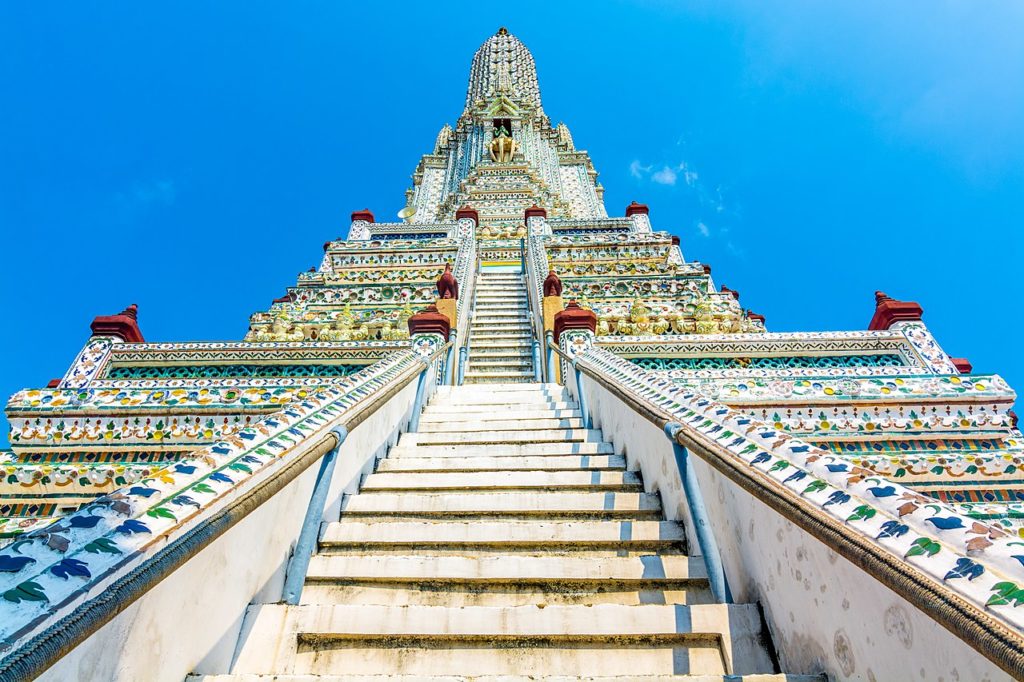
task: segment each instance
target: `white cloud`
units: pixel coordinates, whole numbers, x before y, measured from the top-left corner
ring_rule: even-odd
[[[639,160],[633,160],[629,166],[630,174],[635,178],[642,179],[651,171],[652,167],[651,165],[643,166]]]
[[[697,228],[701,235],[705,237],[710,237],[710,229],[704,222],[700,221],[697,224]]]
[[[677,179],[677,174],[675,170],[665,165],[662,169],[656,172],[651,175],[651,180],[656,183],[664,185],[675,186]]]

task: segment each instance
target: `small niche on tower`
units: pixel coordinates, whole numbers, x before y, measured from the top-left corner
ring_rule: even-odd
[[[512,127],[511,123],[511,119],[505,118],[495,118],[493,121],[493,125],[494,135],[497,136],[501,134],[511,136]]]

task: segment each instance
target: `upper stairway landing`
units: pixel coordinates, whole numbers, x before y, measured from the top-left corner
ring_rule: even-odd
[[[523,275],[515,273],[490,273],[483,270],[478,276],[475,288],[475,306],[470,329],[468,363],[464,376],[464,384],[491,383],[527,383],[536,380],[532,348],[533,335],[531,330],[528,299]]]

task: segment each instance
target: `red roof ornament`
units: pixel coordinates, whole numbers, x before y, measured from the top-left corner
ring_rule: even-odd
[[[58,378],[54,378],[49,381],[46,386],[48,388],[59,388],[62,379]]]
[[[438,297],[442,299],[458,299],[459,292],[458,287],[458,283],[453,275],[450,263],[446,263],[444,271],[436,283]]]
[[[973,367],[969,360],[965,358],[950,358],[951,362],[960,374],[971,374]]]
[[[766,319],[764,315],[759,314],[755,313],[751,310],[747,310],[746,313],[747,318],[753,321],[759,321],[763,324],[765,324]]]
[[[95,317],[91,325],[91,330],[94,336],[113,336],[119,338],[128,343],[145,343],[137,321],[137,304],[132,304],[116,315]]]
[[[704,274],[710,276],[712,271],[711,266],[707,264],[701,264],[701,268],[702,268]]]
[[[566,308],[554,315],[554,340],[557,344],[563,331],[578,330],[588,330],[592,333],[596,333],[597,317],[593,311],[581,308],[576,301],[570,301]]]
[[[731,294],[738,302],[740,295],[738,291],[731,289],[722,284],[721,288],[721,292],[727,294]]]
[[[896,322],[922,321],[923,308],[917,303],[895,300],[880,291],[876,291],[876,310],[869,324],[868,330],[887,330]]]
[[[472,219],[475,225],[479,225],[479,213],[468,205],[464,205],[455,212],[456,220],[460,220],[465,218]]]
[[[547,210],[535,204],[524,210],[524,222],[528,224],[529,219],[532,217],[538,217],[547,218]]]
[[[374,215],[368,208],[364,208],[364,209],[360,211],[356,211],[351,214],[351,219],[353,222],[358,221],[364,221],[374,223],[375,221]]]
[[[560,279],[557,275],[553,268],[551,269],[548,274],[543,283],[543,297],[556,296],[561,296],[563,287]]]
[[[625,211],[625,216],[630,217],[635,214],[649,215],[649,206],[633,201],[627,207]]]
[[[410,336],[414,336],[418,334],[440,334],[445,340],[449,340],[450,330],[450,322],[447,316],[439,312],[435,304],[431,304],[421,311],[411,316],[408,321],[408,327]]]
[[[1007,414],[1010,418],[1011,422],[1011,427],[1015,429],[1018,428],[1019,419],[1017,415],[1014,410],[1008,410]]]

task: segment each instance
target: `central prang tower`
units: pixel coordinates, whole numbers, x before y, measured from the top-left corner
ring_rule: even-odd
[[[597,174],[587,152],[576,150],[569,129],[563,122],[553,128],[543,109],[533,56],[521,42],[503,27],[480,47],[473,58],[464,109],[454,128],[447,124],[440,130],[432,153],[423,156],[413,176],[413,187],[407,191],[407,204],[415,209],[412,222],[435,222],[453,220],[458,208],[471,205],[479,214],[478,235],[483,238],[524,236],[523,213],[530,205],[544,209],[551,218],[578,219],[606,217],[602,188],[596,181]]]

